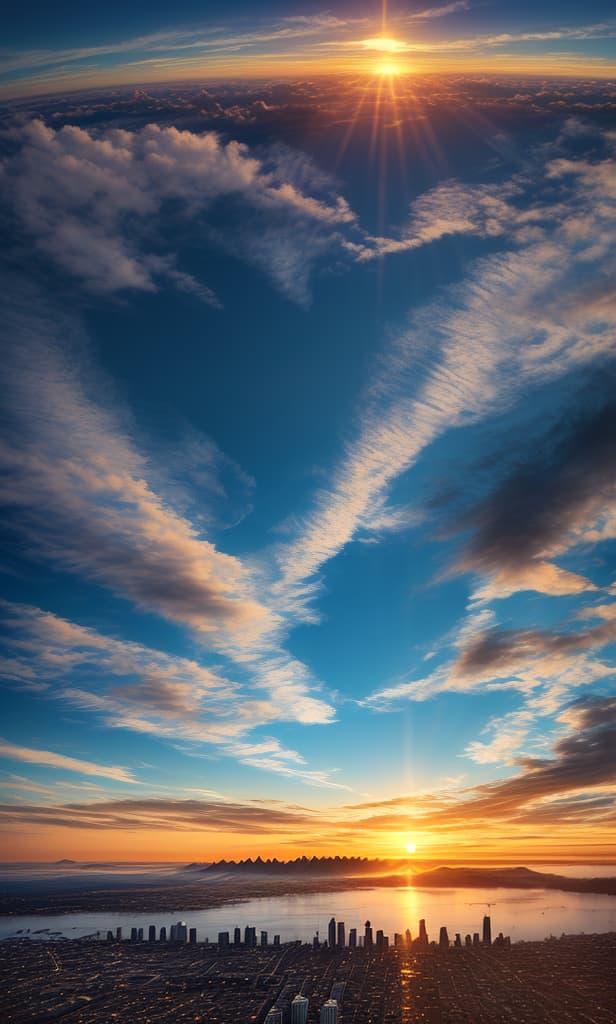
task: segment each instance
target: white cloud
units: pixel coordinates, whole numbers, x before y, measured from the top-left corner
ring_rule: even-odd
[[[58,769],[111,779],[118,782],[134,784],[138,781],[128,769],[115,766],[106,766],[53,752],[25,747],[0,739],[0,756],[13,760],[34,764],[39,764]]]
[[[171,228],[165,238],[165,204],[173,201],[175,223],[192,223],[202,245],[206,237],[259,266],[291,298],[301,302],[309,300],[308,279],[313,263],[323,252],[339,248],[338,227],[355,224],[355,217],[344,198],[334,193],[321,176],[321,195],[308,195],[288,175],[293,169],[291,160],[273,157],[266,162],[251,155],[246,146],[233,141],[224,144],[213,131],[200,134],[151,124],[135,132],[111,129],[99,135],[68,125],[55,132],[41,121],[33,121],[9,133],[17,149],[2,162],[4,190],[15,214],[43,254],[95,292],[109,293],[124,289],[155,291],[161,280],[214,306],[221,305],[211,288],[177,267],[175,253],[152,254],[152,231],[163,248],[173,248]],[[226,218],[225,234],[218,234],[208,222],[208,211],[222,199],[237,205]],[[278,250],[293,269],[287,273],[274,256]],[[299,270],[301,283],[293,284]],[[293,170],[301,177],[301,166]]]
[[[311,723],[332,721],[334,709],[315,692],[315,683],[305,666],[281,649],[285,622],[260,596],[262,578],[237,558],[220,551],[183,511],[175,510],[173,485],[163,494],[158,486],[161,474],[136,444],[126,412],[100,401],[107,391],[104,381],[92,377],[68,341],[83,341],[73,322],[46,309],[27,292],[20,301],[17,287],[5,308],[1,328],[7,336],[5,364],[8,430],[0,447],[0,464],[4,470],[0,501],[20,513],[17,527],[36,555],[101,584],[138,607],[189,629],[199,642],[239,664],[252,680],[254,700],[243,705],[254,721],[285,719]],[[35,300],[39,305],[38,314],[31,312]]]
[[[501,236],[512,250],[479,260],[461,285],[449,288],[431,305],[414,315],[410,326],[390,352],[365,399],[357,436],[350,442],[328,488],[319,492],[313,512],[306,517],[294,542],[279,547],[280,579],[275,590],[282,605],[301,607],[314,593],[314,574],[363,530],[370,530],[373,515],[380,519],[393,483],[413,465],[430,444],[446,431],[472,423],[508,406],[536,383],[557,378],[616,349],[616,316],[604,305],[598,320],[594,308],[581,309],[573,320],[566,309],[576,288],[576,275],[596,269],[595,291],[612,292],[611,282],[601,253],[588,262],[592,234],[616,242],[616,219],[608,203],[616,163],[611,158],[596,165],[586,160],[572,161],[575,168],[547,162],[545,173],[550,182],[557,179],[562,187],[529,198],[519,192],[529,186],[522,177],[499,189],[465,189],[450,184],[429,194],[415,205],[410,236],[411,245],[454,230]],[[477,591],[482,600],[531,586],[549,593],[581,592],[590,588],[588,581],[556,567],[537,566],[532,578],[488,581]],[[591,219],[593,227],[586,242],[572,244],[567,232],[568,219],[576,215]],[[541,232],[520,235],[519,230],[541,222]]]

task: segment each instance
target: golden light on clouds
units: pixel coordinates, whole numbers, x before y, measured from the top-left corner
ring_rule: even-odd
[[[372,50],[387,53],[398,53],[405,52],[408,48],[407,44],[403,41],[384,36],[365,39],[360,41],[360,45],[367,50]]]

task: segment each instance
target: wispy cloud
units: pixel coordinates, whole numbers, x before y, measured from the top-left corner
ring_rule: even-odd
[[[138,607],[189,629],[201,644],[225,656],[248,672],[256,693],[246,704],[246,720],[292,720],[310,723],[332,721],[334,709],[314,692],[315,684],[307,668],[281,648],[284,620],[259,597],[260,578],[236,557],[222,553],[184,513],[173,508],[173,486],[164,498],[157,486],[161,477],[133,439],[128,415],[110,401],[105,407],[93,396],[106,388],[66,343],[82,336],[72,319],[32,312],[28,294],[22,294],[20,308],[16,290],[2,320],[6,339],[5,371],[12,384],[7,393],[7,426],[0,456],[5,474],[0,498],[5,505],[21,512],[13,526],[38,555],[104,586]],[[167,680],[181,685],[184,672],[197,692],[206,685],[208,673],[187,662],[161,663],[162,656],[152,654],[158,677],[172,670]],[[113,669],[121,655],[109,645],[104,652],[100,644],[96,655]],[[143,669],[148,655],[134,646],[130,653],[135,667]],[[209,682],[220,693],[220,686],[211,674]],[[180,701],[178,688],[167,699]],[[129,659],[127,647],[120,653]]]
[[[609,240],[614,244],[614,222],[609,205],[614,162],[611,157],[600,161],[574,160],[565,165],[549,159],[534,170],[550,185],[529,203],[515,201],[519,190],[527,191],[529,184],[522,175],[500,189],[460,189],[449,184],[419,202],[412,215],[411,245],[427,231],[439,236],[454,231],[491,237],[501,235],[508,251],[479,261],[461,286],[446,290],[434,304],[415,314],[410,329],[397,340],[366,398],[356,437],[350,441],[328,489],[322,490],[294,542],[280,547],[278,553],[281,575],[278,590],[282,602],[307,601],[314,591],[314,576],[325,563],[383,514],[393,483],[414,464],[430,444],[448,430],[472,423],[513,404],[523,389],[557,378],[615,351],[616,323],[608,304],[581,305],[573,322],[560,299],[567,305],[594,266],[596,291],[608,295],[612,290],[604,259]],[[580,221],[577,236],[572,242],[568,225],[572,219]],[[562,588],[572,580],[561,571]]]
[[[138,783],[132,772],[122,767],[101,765],[93,762],[45,750],[34,749],[22,746],[0,739],[0,756],[12,760],[41,765],[91,776],[97,776],[113,780],[117,782],[134,784]]]
[[[480,836],[486,853],[493,852],[486,840],[486,827],[506,826],[510,848],[530,824],[561,828],[562,841],[583,843],[591,824],[595,838],[609,843],[613,830],[615,803],[612,784],[616,763],[616,710],[613,699],[594,696],[569,706],[561,717],[566,734],[557,739],[547,756],[517,758],[513,776],[466,789],[461,785],[332,807],[325,811],[281,803],[257,801],[180,800],[157,797],[58,804],[4,804],[0,809],[0,818],[16,831],[25,826],[42,829],[48,826],[95,830],[163,830],[276,836],[305,847],[316,837],[322,849],[351,840],[360,845],[390,844],[398,851],[401,834],[411,832],[422,840],[424,853],[445,843],[450,854],[470,841],[475,849]]]

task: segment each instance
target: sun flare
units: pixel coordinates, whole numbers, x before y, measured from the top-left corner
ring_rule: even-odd
[[[406,846],[406,852],[410,854],[415,854],[417,850],[417,847],[415,843],[409,842]]]
[[[401,73],[401,69],[399,65],[391,61],[384,61],[375,66],[375,72],[380,75],[391,76],[399,75]]]

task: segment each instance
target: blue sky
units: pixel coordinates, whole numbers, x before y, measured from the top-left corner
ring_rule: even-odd
[[[516,856],[610,857],[614,807],[614,401],[614,82],[605,76],[614,42],[607,11],[517,7],[456,4],[449,10],[388,10],[388,47],[364,46],[381,12],[271,7],[256,19],[248,4],[235,10],[223,58],[271,57],[268,24],[290,60],[289,42],[370,55],[341,75],[236,80],[200,77],[136,82],[118,40],[138,38],[140,60],[164,29],[164,68],[170,69],[169,26],[156,6],[109,9],[100,25],[92,8],[74,23],[14,20],[9,89],[1,136],[5,246],[3,310],[3,672],[0,774],[9,858],[104,855],[142,859],[153,843],[169,859],[318,850],[401,855],[411,841],[425,857]],[[453,66],[435,76],[405,73],[410,44],[434,29]],[[524,65],[508,76],[468,71],[455,55],[502,51],[501,32]],[[175,46],[185,46],[196,11],[188,4],[175,10]],[[561,72],[539,79],[526,73],[531,51],[552,68],[557,47]],[[565,79],[574,52],[598,75]],[[218,33],[224,13],[211,4],[200,20]]]

